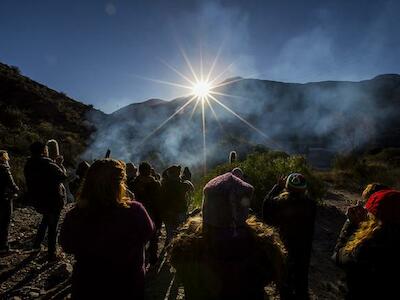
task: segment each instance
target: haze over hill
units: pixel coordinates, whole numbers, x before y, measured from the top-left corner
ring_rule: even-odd
[[[219,100],[256,128],[251,127],[215,102],[211,101],[214,112],[205,105],[207,157],[210,165],[225,160],[228,151],[235,149],[244,154],[260,145],[296,153],[307,153],[309,148],[321,147],[340,152],[375,147],[399,146],[400,126],[400,75],[389,74],[358,82],[346,82],[330,81],[301,84],[252,79],[242,79],[220,88],[218,92],[233,96],[216,96]],[[144,159],[152,160],[159,168],[174,161],[194,166],[203,163],[203,148],[202,121],[199,106],[191,118],[194,102],[189,105],[162,127],[163,122],[177,111],[189,99],[180,98],[169,101],[151,99],[141,103],[133,103],[108,115],[67,97],[64,93],[54,91],[19,74],[18,69],[0,64],[0,128],[1,132],[0,147],[7,149],[22,163],[22,157],[28,155],[28,146],[33,140],[55,138],[59,140],[68,164],[73,165],[80,158],[93,159],[104,156],[106,149],[110,148],[114,157],[137,162]]]
[[[231,149],[238,149],[245,153],[258,144],[276,149],[298,153],[307,153],[309,148],[320,147],[336,152],[342,152],[377,147],[399,146],[400,126],[399,116],[400,108],[400,74],[388,74],[358,82],[330,81],[301,84],[252,79],[240,79],[218,89],[218,93],[231,95],[229,96],[215,95],[219,100],[256,128],[253,128],[214,101],[210,101],[214,112],[205,104],[207,156],[212,164],[224,160]],[[171,101],[155,99],[129,105],[111,114],[107,122],[95,122],[99,130],[94,134],[92,143],[85,156],[98,155],[110,146],[114,155],[135,161],[143,159],[152,159],[162,165],[167,163],[180,162],[191,165],[202,164],[202,125],[200,105],[192,116],[194,101],[161,128],[159,126],[189,100],[189,98],[179,98]]]

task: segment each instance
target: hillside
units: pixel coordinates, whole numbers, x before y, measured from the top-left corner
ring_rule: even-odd
[[[232,83],[216,89],[218,100],[241,116],[241,120],[214,101],[210,101],[213,111],[206,103],[205,108],[206,141],[208,165],[212,166],[225,161],[228,152],[235,148],[242,156],[261,147],[267,147],[306,155],[317,164],[323,160],[323,165],[329,165],[328,156],[338,153],[400,146],[400,75],[388,74],[358,82],[328,81],[302,84],[238,78],[224,80]],[[73,166],[78,158],[93,159],[103,156],[106,149],[110,148],[114,157],[137,162],[144,159],[151,160],[158,169],[177,162],[194,167],[203,165],[203,143],[202,122],[200,104],[195,112],[193,101],[166,123],[164,122],[187,102],[189,98],[179,98],[169,101],[154,99],[126,106],[109,115],[103,113],[21,75],[18,68],[0,64],[0,148],[9,149],[18,180],[21,181],[21,168],[28,153],[29,144],[34,140],[55,138],[59,141],[68,166]],[[249,122],[255,129],[244,123],[243,119]]]
[[[73,166],[86,147],[89,139],[95,128],[91,122],[86,119],[87,114],[103,116],[102,112],[96,110],[91,106],[85,105],[68,97],[63,93],[55,91],[20,74],[18,68],[0,63],[0,149],[5,149],[9,151],[17,181],[22,183],[22,170],[25,159],[29,154],[29,146],[33,141],[40,140],[44,141],[54,138],[58,140],[65,159],[66,166]]]
[[[214,112],[205,104],[207,153],[211,164],[221,163],[226,157],[226,153],[233,148],[242,152],[248,152],[259,144],[292,153],[301,153],[311,157],[317,161],[328,154],[400,146],[400,75],[389,74],[378,76],[372,79],[358,82],[331,81],[302,84],[250,79],[239,79],[216,90],[220,101],[261,131],[264,135],[251,128],[216,102],[211,100]],[[135,161],[149,158],[161,165],[178,161],[190,165],[202,164],[202,123],[199,105],[192,117],[194,102],[189,104],[163,127],[158,127],[187,102],[189,98],[179,98],[171,101],[153,100],[141,103],[129,105],[111,114],[109,121],[98,124],[98,130],[89,149],[90,154],[100,155],[108,146],[116,156]]]

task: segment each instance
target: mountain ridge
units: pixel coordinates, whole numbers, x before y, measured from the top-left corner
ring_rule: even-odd
[[[265,147],[272,147],[266,136],[282,145],[281,150],[297,153],[306,153],[310,147],[319,147],[342,151],[380,147],[398,147],[400,139],[400,74],[381,74],[370,79],[358,81],[327,81],[304,83],[291,83],[260,79],[242,78],[227,79],[235,82],[219,88],[219,92],[234,95],[233,97],[218,96],[221,102],[240,115],[243,121],[231,114],[215,101],[211,101],[214,113],[206,104],[207,153],[211,164],[222,160],[232,148],[245,154],[259,144]],[[21,171],[30,143],[35,140],[57,138],[60,143],[68,165],[72,167],[82,158],[92,159],[103,156],[106,149],[111,148],[114,157],[137,162],[146,159],[158,161],[160,166],[173,162],[181,162],[191,165],[202,164],[202,138],[200,110],[194,111],[194,102],[176,113],[188,98],[180,97],[171,100],[155,99],[132,103],[108,114],[80,102],[20,74],[18,68],[0,63],[0,147],[9,150]],[[219,119],[215,119],[214,112]]]

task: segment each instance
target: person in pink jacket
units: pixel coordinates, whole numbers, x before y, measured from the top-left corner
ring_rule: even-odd
[[[60,236],[60,243],[65,252],[74,255],[76,260],[72,277],[72,299],[143,299],[145,271],[144,262],[144,249],[154,232],[154,225],[142,204],[130,200],[127,193],[126,183],[126,171],[124,162],[111,159],[103,159],[94,162],[89,169],[76,205],[72,210],[68,212],[62,225]]]

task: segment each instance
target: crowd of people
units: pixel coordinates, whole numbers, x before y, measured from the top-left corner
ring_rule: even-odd
[[[33,251],[40,251],[47,231],[47,253],[49,261],[58,260],[61,254],[57,241],[65,253],[74,254],[75,262],[72,278],[72,299],[144,299],[146,265],[155,266],[159,261],[159,238],[163,224],[166,232],[165,246],[170,262],[185,290],[185,299],[264,299],[264,287],[270,283],[274,283],[282,299],[309,299],[308,277],[317,207],[316,201],[309,196],[307,179],[300,172],[281,176],[264,199],[262,210],[257,217],[251,209],[254,187],[239,167],[210,180],[203,188],[202,208],[195,214],[189,214],[189,204],[194,191],[189,168],[173,165],[164,170],[161,175],[147,162],[140,163],[138,168],[133,164],[109,158],[96,160],[91,165],[83,160],[76,169],[76,178],[67,185],[67,174],[61,155],[49,155],[50,143],[34,142],[30,148],[31,154],[25,164],[26,197],[42,218],[32,245]],[[400,231],[400,191],[375,182],[366,187],[359,202],[348,209],[347,218],[339,237],[331,260],[347,272],[347,299],[386,299],[385,295],[395,295],[397,277],[392,274],[399,269]],[[8,153],[0,149],[0,253],[11,252],[8,240],[13,200],[19,191],[10,170]],[[67,212],[58,236],[59,219],[67,197],[68,190],[76,200],[75,206]],[[237,162],[237,153],[230,152],[230,162]]]

